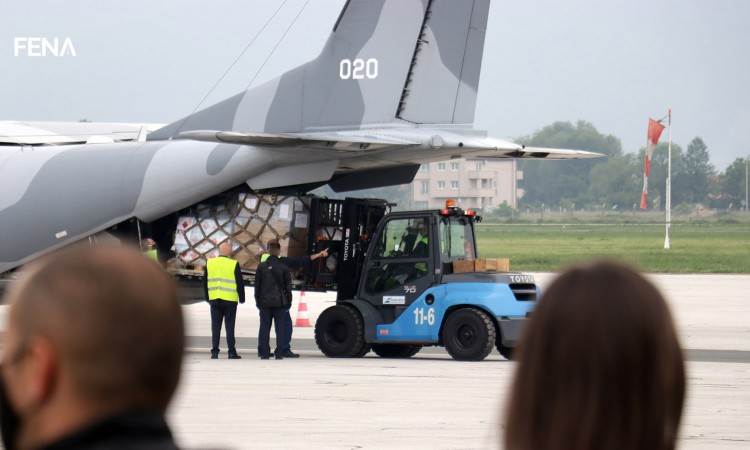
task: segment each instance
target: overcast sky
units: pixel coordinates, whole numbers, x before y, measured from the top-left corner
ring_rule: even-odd
[[[619,136],[626,151],[635,151],[644,143],[648,116],[660,117],[673,107],[673,140],[684,147],[695,135],[705,138],[715,164],[721,169],[737,157],[750,153],[750,0],[560,0],[516,1],[492,0],[475,126],[489,130],[493,136],[511,138],[528,134],[556,120],[588,120],[602,132]],[[167,123],[189,113],[281,3],[277,1],[245,0],[151,0],[105,1],[83,0],[0,0],[0,120],[81,120]],[[344,0],[313,0],[260,74],[259,83],[318,55]],[[305,1],[289,0],[283,11],[203,106],[242,91]],[[13,41],[18,36],[71,37],[77,57],[14,57]]]

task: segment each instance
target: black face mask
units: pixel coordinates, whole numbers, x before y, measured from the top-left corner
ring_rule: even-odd
[[[17,442],[18,434],[20,427],[20,423],[18,415],[11,405],[7,395],[6,386],[2,376],[0,374],[0,432],[2,435],[2,441],[3,445],[6,450],[15,450]]]

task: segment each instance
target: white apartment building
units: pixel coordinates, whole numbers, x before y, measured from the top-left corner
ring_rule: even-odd
[[[447,161],[423,164],[417,174],[411,186],[411,196],[414,209],[434,209],[443,207],[446,199],[454,198],[462,208],[492,209],[505,202],[516,208],[518,198],[522,195],[522,190],[517,188],[517,182],[523,179],[523,173],[517,169],[516,160],[454,159]]]

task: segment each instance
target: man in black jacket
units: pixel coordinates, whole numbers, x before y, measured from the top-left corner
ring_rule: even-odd
[[[270,255],[266,260],[259,265],[256,272],[255,287],[255,300],[260,313],[260,324],[258,342],[258,354],[261,359],[270,359],[270,328],[273,321],[276,335],[276,342],[275,359],[283,359],[285,355],[286,331],[286,312],[292,303],[291,282],[291,275],[289,269],[279,260],[280,250],[280,243],[276,240],[272,240],[267,245]]]
[[[317,253],[308,256],[298,257],[280,257],[279,260],[290,270],[297,270],[310,271],[312,266],[312,262],[320,258],[327,258],[329,254],[327,248]],[[291,342],[293,331],[293,325],[289,308],[287,306],[285,316],[285,336],[286,340],[282,350],[282,356],[289,358],[297,358],[301,355],[294,353],[291,349]],[[266,261],[270,254],[268,253],[263,253],[260,259],[261,263]]]
[[[0,426],[4,448],[52,450],[134,449],[173,450],[177,449],[165,419],[165,412],[178,384],[183,356],[184,338],[182,310],[177,300],[175,284],[156,262],[150,261],[133,249],[102,247],[80,247],[55,254],[32,264],[9,290],[4,302],[10,304],[3,344],[3,362],[0,368]]]

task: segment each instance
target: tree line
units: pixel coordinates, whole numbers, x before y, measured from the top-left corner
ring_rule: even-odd
[[[588,150],[606,154],[608,158],[560,161],[521,160],[518,168],[524,172],[524,178],[518,185],[525,192],[519,203],[520,208],[561,207],[566,209],[599,208],[631,210],[638,207],[643,183],[643,166],[645,147],[640,148],[636,154],[623,152],[621,141],[615,136],[600,133],[590,122],[579,121],[574,124],[570,122],[556,122],[518,140],[524,145]],[[744,205],[745,193],[745,158],[737,158],[725,171],[719,171],[711,164],[708,147],[701,137],[694,137],[685,149],[672,142],[672,207],[695,205],[723,209],[739,209]],[[667,143],[660,143],[654,151],[648,183],[650,209],[663,209],[665,204],[665,187],[667,168]]]

